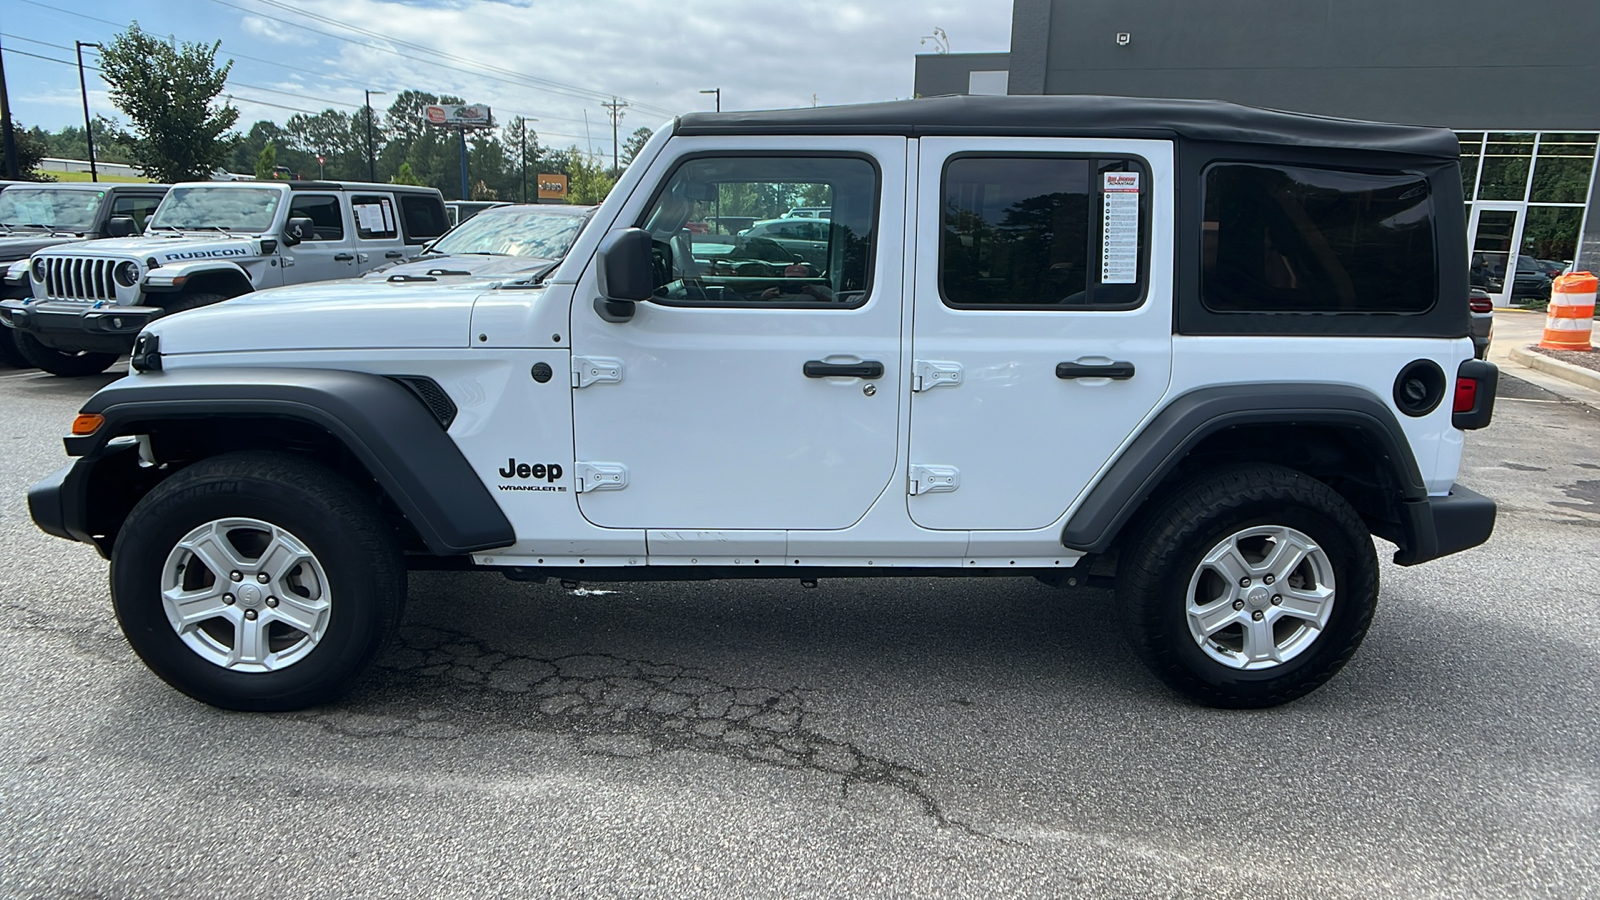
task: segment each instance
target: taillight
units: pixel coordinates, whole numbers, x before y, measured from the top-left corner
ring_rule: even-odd
[[[1488,313],[1493,311],[1492,299],[1485,297],[1469,296],[1469,306],[1472,311],[1476,313]]]
[[[1453,412],[1463,413],[1472,411],[1476,405],[1478,392],[1478,380],[1470,378],[1458,378],[1456,385]]]
[[[1470,359],[1459,364],[1456,376],[1452,412],[1452,426],[1461,430],[1471,430],[1485,427],[1490,424],[1497,390],[1498,370],[1493,364],[1482,360]]]

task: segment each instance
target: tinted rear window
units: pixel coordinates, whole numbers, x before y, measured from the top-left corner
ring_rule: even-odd
[[[446,217],[443,202],[439,198],[415,194],[402,194],[399,198],[406,240],[409,243],[418,243],[440,236],[449,229],[450,224]]]
[[[1429,185],[1423,177],[1409,174],[1374,174],[1315,168],[1231,163],[1215,165],[1206,170],[1203,224],[1202,300],[1208,309],[1224,312],[1422,312],[1432,307],[1436,293],[1434,218]]]

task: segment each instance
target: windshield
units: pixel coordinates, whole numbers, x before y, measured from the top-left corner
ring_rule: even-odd
[[[0,223],[13,227],[33,225],[57,230],[84,232],[92,226],[103,192],[94,191],[17,187],[13,186],[0,193]]]
[[[438,240],[431,249],[441,254],[487,254],[554,259],[563,257],[586,222],[586,216],[540,210],[536,207],[486,211],[463,223]]]
[[[279,190],[264,188],[181,187],[172,189],[158,208],[150,224],[150,228],[211,229],[257,233],[267,231],[272,225],[282,195]]]

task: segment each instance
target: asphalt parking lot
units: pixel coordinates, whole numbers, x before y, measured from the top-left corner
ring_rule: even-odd
[[[414,574],[404,635],[361,689],[335,707],[284,715],[225,714],[169,690],[134,658],[112,621],[104,562],[89,548],[44,536],[26,517],[24,489],[65,462],[58,438],[83,398],[110,378],[70,380],[0,369],[0,896],[13,897],[953,896],[1218,897],[1600,897],[1600,412],[1507,378],[1492,428],[1471,436],[1462,482],[1500,501],[1499,528],[1488,546],[1411,570],[1384,563],[1382,602],[1370,636],[1349,667],[1322,690],[1286,708],[1228,713],[1189,706],[1150,678],[1120,642],[1105,592],[1051,590],[1029,579],[826,581],[813,591],[794,583],[519,585],[485,574]]]

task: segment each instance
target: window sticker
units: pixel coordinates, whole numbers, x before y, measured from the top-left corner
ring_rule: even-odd
[[[1139,208],[1140,172],[1105,172],[1103,187],[1103,211],[1100,284],[1132,284],[1138,281]]]

